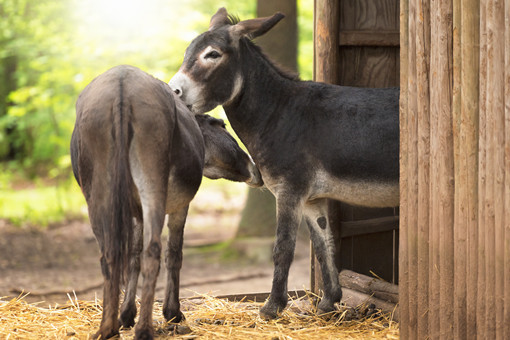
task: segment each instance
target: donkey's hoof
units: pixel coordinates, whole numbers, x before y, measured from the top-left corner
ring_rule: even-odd
[[[154,339],[154,337],[153,330],[151,329],[140,329],[142,330],[136,329],[135,332],[135,339],[138,340],[150,340]]]
[[[113,337],[119,335],[119,331],[118,330],[116,331],[112,329],[110,330],[102,330],[100,329],[99,331],[95,333],[92,337],[92,339],[108,339]]]
[[[322,299],[318,305],[317,308],[317,315],[326,314],[330,313],[334,311],[335,311],[334,303],[331,301],[327,299]]]
[[[177,313],[173,313],[164,311],[164,314],[163,312],[166,321],[170,323],[175,324],[180,323],[180,322],[185,320],[185,317],[183,313],[179,310]]]
[[[133,310],[127,310],[121,313],[119,320],[119,324],[125,328],[130,328],[134,326],[135,324],[136,308]]]
[[[279,308],[274,304],[272,304],[268,302],[262,307],[261,308],[259,312],[261,318],[265,320],[272,320],[278,318],[279,314],[284,308]]]

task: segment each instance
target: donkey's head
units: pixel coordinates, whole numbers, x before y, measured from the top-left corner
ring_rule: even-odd
[[[234,138],[228,132],[225,127],[223,120],[206,115],[197,114],[195,117],[203,136],[205,145],[205,158],[203,175],[212,179],[224,178],[230,180],[240,182],[244,182],[253,187],[259,187],[263,185],[261,174],[249,155],[242,150]]]
[[[259,18],[237,22],[235,18],[229,16],[225,8],[220,8],[211,20],[209,30],[193,40],[186,50],[183,63],[178,72],[170,81],[169,85],[194,113],[203,113],[211,110],[217,106],[228,104],[236,99],[243,87],[243,80],[241,72],[241,62],[239,50],[239,43],[241,39],[252,39],[264,34],[284,17],[282,13],[277,13],[270,17]]]

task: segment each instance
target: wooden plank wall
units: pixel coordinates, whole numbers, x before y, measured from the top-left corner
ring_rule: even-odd
[[[399,86],[399,0],[316,0],[315,5],[315,80],[330,83],[348,86],[378,87]],[[340,268],[353,270],[371,276],[371,271],[391,282],[398,282],[398,209],[371,209],[351,206],[341,203],[331,201],[329,207],[329,217],[334,236],[336,249],[336,265]],[[315,269],[316,265],[312,264],[312,272],[319,273]],[[320,275],[316,278],[320,285]],[[313,279],[311,287],[316,287]]]
[[[510,0],[461,0],[433,1],[401,0],[401,106],[401,197],[400,220],[400,294],[401,338],[406,339],[469,339],[510,339]]]

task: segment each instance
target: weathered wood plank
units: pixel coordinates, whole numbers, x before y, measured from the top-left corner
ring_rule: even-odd
[[[477,139],[478,134],[479,62],[478,51],[479,33],[479,0],[457,1],[454,10],[454,33],[454,46],[456,62],[454,64],[454,119],[456,130],[454,142],[456,151],[455,158],[456,167],[455,180],[456,191],[455,198],[455,283],[454,327],[456,338],[465,338],[470,334],[476,334],[477,257],[478,253],[477,190],[478,172],[477,161],[478,146]]]
[[[383,217],[366,220],[350,221],[343,221],[339,223],[341,228],[340,235],[342,237],[348,237],[366,234],[377,233],[392,230],[398,229],[399,225],[399,220],[398,216],[386,216],[388,217]]]
[[[504,188],[505,187],[504,195],[505,201],[505,217],[504,238],[505,242],[504,257],[504,275],[505,279],[504,290],[504,301],[506,302],[504,306],[504,317],[503,322],[504,324],[503,339],[510,339],[510,172],[510,98],[510,0],[505,0],[504,6],[505,20],[505,37],[504,41],[505,51],[505,58],[504,62],[505,68],[504,89],[505,110],[504,108],[505,123],[504,127],[505,131],[505,170],[506,168]]]
[[[429,319],[430,313],[423,313],[429,309],[429,296],[428,292],[429,280],[428,270],[429,266],[429,256],[430,210],[430,137],[432,132],[430,125],[430,81],[429,77],[430,59],[430,6],[429,2],[418,3],[416,23],[416,79],[417,141],[418,173],[416,173],[418,186],[418,197],[416,234],[417,274],[417,294],[416,298],[417,332],[419,336],[425,334],[428,330]]]
[[[394,48],[366,47],[344,47],[340,49],[339,62],[339,76],[342,81],[342,85],[367,87],[391,87],[398,83],[398,78],[396,75],[395,65],[398,58],[398,50]]]
[[[340,3],[340,30],[385,30],[390,29],[399,30],[399,25],[398,15],[399,11],[399,5],[398,1],[390,0],[342,0]]]
[[[417,297],[418,297],[418,283],[415,279],[418,275],[418,271],[417,234],[418,216],[417,212],[419,207],[418,198],[418,188],[419,182],[417,174],[419,173],[418,148],[418,112],[417,93],[418,89],[416,64],[417,60],[417,18],[417,6],[416,2],[409,2],[409,20],[408,37],[409,41],[408,64],[408,79],[409,84],[408,101],[408,158],[409,159],[407,172],[408,180],[408,222],[407,226],[408,230],[407,236],[408,258],[408,302],[409,306],[408,313],[409,339],[417,339],[417,327],[419,316]]]
[[[479,105],[479,166],[479,178],[478,182],[479,194],[478,204],[479,210],[478,251],[477,309],[477,315],[476,319],[477,327],[477,338],[481,339],[485,338],[486,311],[486,287],[486,246],[485,242],[486,234],[485,224],[486,218],[485,202],[487,195],[486,189],[487,173],[487,107],[486,103],[487,91],[487,41],[486,18],[486,5],[481,1],[480,6],[480,78],[479,82],[480,86]]]
[[[440,289],[439,306],[453,306],[454,300],[454,291],[453,287],[454,277],[454,236],[453,232],[454,220],[454,173],[452,109],[453,40],[452,1],[431,1],[431,35],[435,40],[435,49],[431,47],[431,74],[436,75],[437,83],[432,84],[431,97],[431,111],[437,111],[437,123],[431,141],[432,158],[437,168],[431,163],[431,169],[435,169],[437,176],[435,184],[437,188],[436,204],[437,224],[433,223],[432,228],[439,228],[439,259]],[[446,338],[453,338],[453,308],[442,308],[440,316],[440,334]]]
[[[492,322],[488,323],[488,337],[496,339],[503,339],[503,317],[505,304],[504,299],[504,273],[502,269],[504,265],[504,230],[505,226],[504,213],[505,150],[501,147],[505,144],[505,117],[504,113],[505,107],[504,93],[505,89],[504,81],[505,77],[504,69],[505,61],[505,41],[504,37],[505,29],[505,18],[503,1],[488,1],[487,14],[487,52],[488,56],[487,63],[487,82],[488,86],[487,103],[487,109],[490,114],[491,139],[490,144],[492,163],[489,169],[492,173],[491,189],[493,194],[491,201],[494,211],[490,219],[489,230],[492,235],[489,244],[491,250],[489,258],[489,279],[491,283],[490,288],[494,289],[489,297],[489,305],[487,317]]]
[[[399,248],[399,305],[401,320],[400,334],[402,339],[410,339],[409,314],[409,255],[408,234],[409,223],[408,194],[409,191],[408,180],[409,153],[408,148],[409,132],[408,128],[409,96],[409,43],[409,22],[410,18],[408,1],[405,0],[400,2],[400,95],[399,110],[400,132],[400,209],[399,213],[400,217],[399,222],[400,235]]]
[[[339,46],[378,46],[399,47],[400,43],[399,32],[398,30],[394,30],[390,31],[340,31],[339,36]]]

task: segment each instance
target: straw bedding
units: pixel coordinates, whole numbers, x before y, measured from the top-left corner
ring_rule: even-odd
[[[187,321],[176,326],[165,323],[161,310],[161,303],[154,302],[154,324],[156,337],[160,339],[219,339],[223,338],[240,339],[399,339],[398,323],[391,321],[391,316],[374,313],[368,308],[361,308],[357,310],[341,309],[337,314],[328,316],[316,316],[313,310],[314,295],[309,294],[301,298],[290,300],[289,306],[278,320],[264,321],[259,316],[258,311],[263,303],[251,302],[233,302],[204,295],[194,299],[183,299],[182,309]],[[67,305],[43,307],[43,303],[29,304],[21,296],[9,301],[0,301],[0,339],[88,339],[99,327],[102,312],[100,301],[80,301],[73,295]],[[121,329],[121,339],[132,339],[134,334],[132,329]]]

